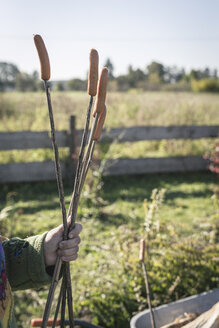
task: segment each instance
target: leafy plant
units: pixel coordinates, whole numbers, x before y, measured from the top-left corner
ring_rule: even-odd
[[[219,177],[219,144],[216,144],[211,152],[204,157],[209,160],[210,164],[209,165],[209,170],[214,173]]]
[[[209,160],[209,164],[210,163],[208,167],[210,171],[216,174],[217,178],[219,178],[219,144],[216,144],[213,149],[209,153],[205,155],[205,158]],[[216,212],[214,216],[215,217],[219,218],[219,188],[218,184],[213,187],[213,189],[214,193],[212,197],[214,201],[214,205],[216,210]]]
[[[145,222],[146,224],[146,244],[150,246],[150,253],[147,251],[147,262],[151,284],[154,306],[176,300],[184,297],[202,292],[217,287],[219,270],[217,264],[218,260],[217,253],[219,249],[218,238],[219,225],[211,218],[208,219],[207,230],[205,225],[199,226],[202,230],[184,239],[180,238],[175,231],[173,223],[168,225],[159,218],[155,221],[154,218],[160,204],[163,203],[164,190],[159,192],[156,188],[152,193],[151,197],[152,201],[148,208],[150,209],[146,214]],[[142,287],[142,295],[146,298],[145,291]],[[152,225],[151,222],[157,222],[156,224]],[[152,234],[153,230],[155,234]]]
[[[193,79],[191,82],[192,91],[199,92],[219,92],[219,83],[218,79],[214,78],[203,78],[205,79],[197,80]]]
[[[163,203],[166,190],[164,188],[160,190],[156,189],[153,189],[151,196],[151,203],[148,202],[146,198],[144,201],[144,205],[145,215],[144,222],[145,232],[145,236],[147,243],[147,256],[149,256],[150,242],[152,238],[156,238],[156,236],[160,229],[160,227],[159,212]]]
[[[149,257],[147,257],[147,265],[149,278],[151,283],[153,306],[174,301],[180,298],[199,293],[217,287],[219,270],[217,266],[218,240],[218,228],[212,219],[208,217],[208,226],[201,224],[198,232],[184,238],[177,234],[173,223],[168,223],[163,217],[162,212],[165,190],[154,189],[151,196],[151,201],[143,202],[146,208],[145,217],[142,223],[144,227],[144,233],[148,239],[146,241],[150,247]],[[94,247],[87,245],[87,257],[83,266],[78,262],[74,264],[79,268],[78,277],[74,275],[80,299],[76,300],[76,311],[81,317],[89,315],[93,318],[94,323],[107,327],[128,327],[131,316],[147,307],[144,283],[140,264],[137,259],[139,240],[139,233],[129,228],[124,224],[119,226],[117,230],[105,233],[106,245],[103,241]],[[94,229],[94,222],[90,222]],[[91,268],[88,272],[85,267]],[[93,236],[91,232],[91,241]]]

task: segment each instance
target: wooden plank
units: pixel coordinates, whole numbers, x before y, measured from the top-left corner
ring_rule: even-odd
[[[22,182],[39,181],[55,180],[56,179],[55,174],[55,167],[54,162],[50,161],[45,161],[47,162],[39,162],[19,163],[1,164],[0,167],[0,183]],[[61,166],[63,177],[66,175],[65,169],[65,165],[61,162]]]
[[[138,126],[127,128],[114,128],[109,130],[108,133],[105,129],[101,137],[101,141],[107,141],[118,140],[118,143],[129,142],[134,142],[144,140],[150,140],[173,139],[190,139],[211,138],[215,138],[219,136],[219,125],[211,126],[188,126]],[[80,137],[80,131],[79,134]]]
[[[121,175],[138,174],[159,173],[180,172],[197,171],[206,170],[207,166],[207,161],[198,156],[193,156],[189,157],[180,157],[158,158],[129,159],[108,160],[104,169],[103,175]],[[56,180],[54,162],[50,161],[46,162],[15,163],[13,163],[0,165],[0,183],[23,182]],[[63,178],[67,177],[66,167],[64,163],[61,163]]]
[[[1,132],[0,135],[0,150],[27,149],[48,148],[52,148],[52,145],[49,133],[48,131],[36,132],[29,131],[26,131],[22,132]],[[56,137],[57,143],[59,147],[68,147],[69,145],[69,137],[67,131],[57,131],[56,133]]]
[[[108,160],[104,169],[103,175],[108,175],[112,176],[117,175],[141,174],[156,173],[182,172],[195,171],[199,171],[206,170],[208,162],[200,156],[189,156],[187,157],[179,157],[157,158],[145,158],[135,159],[129,158],[114,160]]]
[[[160,126],[134,126],[136,127],[124,128],[113,128],[108,131],[104,130],[100,141],[107,141],[118,140],[118,143],[129,142],[134,142],[144,140],[178,139],[188,139],[211,138],[216,138],[219,134],[219,126],[168,126],[164,127]],[[22,132],[0,132],[0,150],[27,149],[52,148],[50,136],[48,131],[37,132],[29,131]],[[57,143],[59,147],[69,147],[70,143],[70,137],[68,131],[57,131],[56,134]],[[78,146],[80,146],[83,130],[77,130],[76,137],[76,142]]]

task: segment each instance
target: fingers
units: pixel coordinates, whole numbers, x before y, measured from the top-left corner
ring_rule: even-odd
[[[68,236],[70,237],[68,238],[73,238],[79,235],[82,229],[82,225],[79,223],[75,223],[75,227],[70,231]]]
[[[74,247],[69,249],[62,250],[58,250],[58,254],[61,258],[63,261],[67,261],[67,262],[71,261],[76,260],[78,256],[79,246]]]
[[[70,249],[75,247],[79,245],[81,240],[79,236],[75,237],[71,239],[63,241],[59,244],[59,249],[61,250]]]
[[[80,247],[75,248],[68,250],[62,250],[64,251],[58,250],[58,252],[57,252],[62,261],[63,261],[67,262],[76,260],[78,256],[78,252],[79,248]]]
[[[58,250],[59,254],[61,254],[63,256],[67,257],[77,254],[79,250],[79,246],[75,246],[75,247],[68,249],[62,250]]]
[[[62,261],[66,262],[75,261],[77,259],[78,255],[79,254],[74,254],[76,255],[73,255],[69,257],[61,257]]]
[[[77,223],[75,223],[75,227],[69,233],[69,237],[70,239],[63,241],[62,240],[59,244],[59,248],[57,252],[60,257],[61,257],[62,261],[67,261],[67,262],[71,261],[76,260],[77,256],[78,256],[79,246],[81,240],[79,236],[80,232],[81,232],[82,228],[81,224]]]

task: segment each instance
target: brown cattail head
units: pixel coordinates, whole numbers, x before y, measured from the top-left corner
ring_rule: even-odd
[[[41,36],[37,34],[35,34],[34,37],[34,42],[37,49],[38,54],[40,62],[41,70],[41,79],[45,81],[48,81],[50,78],[50,63],[48,54],[43,40]]]
[[[140,243],[140,247],[139,260],[143,262],[144,261],[145,251],[145,240],[143,239],[141,239]]]
[[[103,126],[105,121],[106,115],[107,109],[106,111],[106,106],[105,106],[103,111],[100,113],[97,124],[96,129],[93,136],[93,140],[98,141],[100,138]]]
[[[108,75],[108,69],[105,67],[104,67],[101,72],[101,73],[98,84],[97,92],[97,96],[94,109],[93,115],[95,118],[96,114],[96,113],[100,113],[104,110],[105,104],[107,87]]]
[[[91,49],[90,54],[90,58],[89,56],[90,61],[88,77],[88,94],[91,96],[96,96],[97,91],[98,75],[99,56],[97,50],[93,49]]]

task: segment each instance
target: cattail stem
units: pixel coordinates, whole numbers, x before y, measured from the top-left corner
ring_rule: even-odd
[[[68,212],[68,217],[70,217],[74,207],[75,209],[74,201],[76,186],[77,181],[81,181],[80,180],[81,165],[86,145],[88,134],[90,119],[91,110],[93,102],[93,98],[91,95],[87,113],[85,127],[82,139],[81,148],[78,162],[75,180],[74,190],[73,193]],[[62,264],[60,257],[57,257],[55,268],[51,285],[50,286],[49,292],[43,318],[43,324],[47,323],[51,309],[52,304],[54,296],[55,290],[57,286],[60,273]],[[63,279],[67,279],[69,287],[71,283],[70,280],[70,272],[69,268],[66,270],[64,270],[64,275]],[[74,304],[71,304],[71,302],[72,296],[71,298],[68,292],[68,304],[72,310]],[[70,225],[72,226],[68,228],[72,229],[75,225]],[[65,232],[65,237],[67,237],[66,233]],[[45,327],[47,326],[43,326],[41,327]],[[68,229],[67,230],[68,233]]]
[[[71,229],[73,228],[75,223],[77,212],[80,195],[80,187],[79,189],[80,184],[81,174],[85,149],[87,141],[89,128],[91,111],[92,106],[93,102],[93,96],[90,96],[90,100],[89,105],[87,111],[86,124],[85,122],[84,134],[83,132],[81,147],[78,160],[75,179],[73,192],[69,208],[71,221],[70,228]]]
[[[57,182],[59,196],[61,209],[62,213],[63,226],[64,228],[63,239],[67,239],[67,236],[68,230],[66,212],[64,196],[64,190],[62,178],[61,168],[59,158],[58,146],[57,145],[55,135],[55,126],[54,122],[52,106],[49,86],[47,80],[44,80],[45,90],[46,92],[48,108],[50,121],[51,131],[51,136],[53,147],[55,158],[55,166]],[[50,312],[54,295],[54,292],[57,285],[62,263],[60,259],[55,267],[52,283],[53,287],[54,288],[50,289],[44,313],[43,318],[42,328],[46,327]]]
[[[69,229],[70,231],[73,227],[74,228],[77,212],[80,195],[80,187],[79,185],[81,177],[82,163],[86,145],[88,136],[88,133],[90,121],[91,110],[93,102],[93,96],[91,96],[90,99],[89,105],[87,111],[86,121],[84,131],[82,138],[82,140],[79,157],[77,166],[75,180],[73,193],[68,212],[68,217],[70,217],[71,223]],[[70,328],[74,327],[73,304],[72,292],[70,272],[70,268],[68,263],[65,263],[64,267],[65,267],[63,280],[64,278],[66,281],[67,296],[69,316],[69,322]],[[74,217],[72,216],[74,213]]]
[[[81,167],[77,169],[80,170],[80,174],[76,177],[77,181],[76,182],[76,186],[74,190],[70,206],[71,212],[71,223],[70,228],[73,228],[74,226],[77,214],[78,206],[83,185],[85,181],[86,176],[85,175],[86,163],[90,153],[92,144],[92,136],[95,130],[96,125],[97,121],[96,117],[93,121],[88,143],[86,152],[83,159],[81,156],[80,163],[78,163],[78,168],[79,166]]]
[[[63,282],[62,280],[63,286],[62,294],[61,309],[61,321],[60,326],[61,328],[65,328],[65,317],[66,301],[67,292],[66,287],[66,278],[65,280],[63,276]]]
[[[156,328],[155,322],[154,315],[151,303],[151,298],[149,284],[147,271],[146,266],[144,261],[142,261],[142,267],[144,275],[146,290],[147,300],[150,313],[150,317],[151,323],[152,328]]]
[[[64,287],[64,282],[62,279],[62,284],[60,290],[58,299],[56,308],[54,317],[53,321],[52,328],[55,328],[57,320],[60,307],[62,300],[63,291]]]
[[[149,283],[147,271],[144,258],[145,256],[145,240],[143,239],[141,239],[140,243],[140,247],[139,260],[141,261],[142,265],[143,273],[145,282],[146,292],[148,306],[150,313],[151,326],[152,328],[156,328],[155,323],[154,315],[152,307],[151,302],[150,288]]]
[[[74,320],[73,305],[72,288],[71,282],[70,269],[70,265],[69,263],[65,263],[66,271],[66,280],[67,298],[68,308],[69,322],[69,326],[70,328],[74,328]]]
[[[60,204],[62,212],[64,231],[68,229],[67,224],[66,212],[64,196],[64,189],[63,185],[61,169],[59,157],[58,147],[56,142],[55,131],[55,126],[54,122],[52,106],[50,92],[49,86],[47,81],[45,79],[44,84],[45,82],[45,87],[47,99],[48,108],[50,121],[51,131],[51,136],[53,147],[55,159],[55,166],[57,182],[58,190],[59,194]]]

